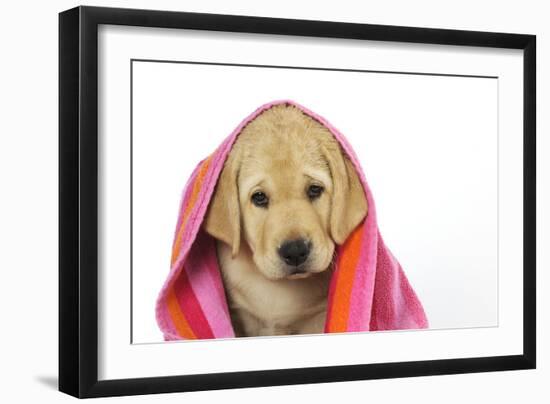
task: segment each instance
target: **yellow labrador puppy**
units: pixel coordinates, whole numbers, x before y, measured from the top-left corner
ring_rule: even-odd
[[[354,228],[363,220],[367,213],[367,204],[363,188],[352,165],[328,129],[292,105],[277,105],[263,112],[246,126],[239,135],[225,163],[206,217],[205,230],[217,240],[217,253],[233,325],[237,336],[251,336],[322,333],[324,329],[329,282],[332,272],[335,244],[342,244]]]

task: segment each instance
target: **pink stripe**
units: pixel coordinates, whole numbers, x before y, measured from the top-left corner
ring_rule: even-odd
[[[355,331],[368,330],[369,328],[374,291],[377,261],[377,241],[376,210],[373,197],[366,182],[362,181],[363,186],[366,194],[368,210],[366,219],[363,225],[363,232],[365,232],[363,239],[362,252],[358,262],[362,268],[356,271],[350,302],[350,315],[348,321],[348,331]]]
[[[373,299],[375,270],[376,260],[376,254],[371,253],[376,250],[376,238],[367,220],[363,230],[366,234],[363,237],[362,251],[358,263],[360,267],[355,273],[351,295],[348,322],[348,331],[355,331],[368,330],[371,316],[371,307]]]
[[[227,300],[218,265],[217,255],[215,254],[208,254],[205,270],[209,277],[215,292],[218,307],[218,311],[212,311],[212,313],[217,313],[216,321],[214,321],[215,325],[213,329],[217,338],[221,338],[234,337],[235,335],[230,318],[229,310],[227,304]],[[215,246],[212,246],[211,251],[215,251]]]
[[[217,265],[215,241],[205,233],[201,231],[197,236],[195,244],[188,257],[186,263],[186,267],[188,271],[188,279],[205,316],[213,333],[215,338],[233,337],[234,335],[226,302],[225,295],[222,295],[219,290],[222,284]]]

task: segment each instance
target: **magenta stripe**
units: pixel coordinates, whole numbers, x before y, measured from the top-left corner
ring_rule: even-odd
[[[208,339],[214,338],[212,330],[206,318],[203,308],[198,300],[196,292],[192,287],[189,278],[190,275],[184,267],[180,272],[178,277],[174,283],[174,292],[178,301],[181,311],[188,322],[195,336],[199,339],[203,338]]]

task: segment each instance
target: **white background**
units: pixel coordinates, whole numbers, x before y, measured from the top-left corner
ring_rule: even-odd
[[[56,392],[57,330],[57,12],[76,5],[69,1],[60,1],[55,5],[38,3],[11,6],[2,10],[8,18],[1,28],[4,54],[1,79],[3,113],[1,122],[2,143],[0,161],[3,196],[0,220],[2,227],[2,266],[4,277],[0,296],[4,323],[1,349],[3,392],[12,403],[35,399],[44,402],[65,401],[69,398]],[[538,72],[549,71],[547,12],[542,2],[522,2],[509,6],[500,2],[480,2],[466,1],[444,4],[434,1],[407,2],[389,1],[382,4],[356,5],[340,2],[336,5],[301,5],[295,2],[260,3],[235,1],[231,5],[213,1],[187,2],[157,1],[153,7],[166,9],[333,20],[401,25],[534,33],[538,35]],[[345,394],[363,394],[372,400],[426,402],[503,401],[521,401],[541,402],[547,394],[542,383],[550,377],[548,349],[542,342],[539,346],[539,370],[528,371],[315,385],[185,394],[184,398],[190,402],[216,402],[222,400],[246,402],[310,399],[329,402]],[[539,342],[549,338],[548,317],[542,314],[548,305],[548,276],[542,269],[548,266],[548,252],[542,247],[548,243],[548,216],[543,207],[547,203],[549,165],[539,157],[538,198],[539,331]],[[548,100],[548,77],[538,75],[539,134],[548,132],[548,119],[541,113],[550,107]],[[183,399],[182,395],[162,395],[113,400],[175,402]],[[96,5],[152,7],[148,2],[92,2]],[[538,156],[550,153],[545,137],[539,135]]]
[[[181,191],[197,162],[211,153],[244,117],[267,101],[290,98],[322,115],[344,134],[358,155],[375,200],[379,226],[385,241],[402,265],[425,310],[432,329],[497,326],[497,78],[483,78],[282,69],[144,62],[136,61],[133,67],[133,343],[164,341],[154,317],[156,297],[168,273],[172,241]]]

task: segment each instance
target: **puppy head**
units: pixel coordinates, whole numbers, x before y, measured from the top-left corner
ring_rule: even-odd
[[[239,135],[222,171],[206,217],[205,228],[208,233],[231,246],[234,257],[239,251],[242,241],[247,243],[257,268],[269,279],[293,279],[304,278],[323,271],[330,267],[335,245],[343,243],[352,231],[367,215],[367,204],[363,188],[352,164],[342,152],[338,143],[325,127],[293,106],[279,105],[265,111],[248,124]]]

